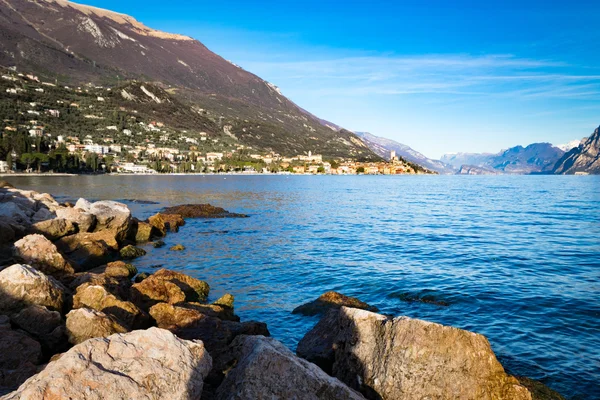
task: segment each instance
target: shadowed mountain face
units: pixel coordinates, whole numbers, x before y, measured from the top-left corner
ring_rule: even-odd
[[[443,174],[451,174],[457,171],[455,168],[438,160],[432,160],[408,146],[390,139],[376,136],[366,132],[355,132],[369,148],[378,155],[385,159],[389,160],[391,151],[395,151],[398,156],[436,172]]]
[[[535,143],[526,147],[520,146],[513,147],[496,154],[477,154],[463,153],[444,155],[442,161],[452,165],[457,168],[464,166],[475,167],[492,172],[513,174],[550,173],[556,162],[564,155],[564,151],[548,143]]]
[[[162,85],[179,98],[203,109],[210,110],[241,143],[264,149],[270,149],[283,154],[292,155],[309,151],[333,157],[348,157],[360,159],[378,159],[352,132],[331,129],[323,125],[319,119],[301,109],[280,93],[277,87],[225,60],[192,38],[153,30],[126,15],[61,0],[2,0],[0,4],[0,64],[9,67],[16,66],[21,72],[31,72],[53,82],[57,80],[59,84],[79,84],[91,82],[106,85],[116,85],[121,80],[135,79]]]
[[[574,148],[564,155],[556,164],[553,171],[556,174],[570,174],[581,173],[600,174],[600,128],[599,126],[590,137],[582,140],[579,146]]]

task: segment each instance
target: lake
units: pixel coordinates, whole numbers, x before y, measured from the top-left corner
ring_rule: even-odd
[[[272,335],[294,349],[299,339],[316,323],[317,319],[291,314],[292,309],[331,289],[376,305],[382,313],[419,318],[467,329],[486,335],[507,371],[540,380],[571,399],[600,399],[600,176],[198,176],[81,176],[77,177],[4,177],[15,186],[55,194],[59,201],[79,198],[125,200],[135,215],[143,220],[169,204],[208,203],[251,215],[248,219],[191,220],[177,233],[166,237],[167,247],[157,250],[147,245],[148,255],[135,261],[140,270],[151,272],[156,265],[183,271],[210,283],[213,300],[228,291],[235,295],[236,312],[243,320],[256,319],[267,323]],[[182,252],[171,252],[168,246],[180,243],[187,248]],[[132,200],[149,200],[158,204],[141,204]]]

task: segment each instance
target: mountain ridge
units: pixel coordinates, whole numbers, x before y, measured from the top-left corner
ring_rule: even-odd
[[[276,86],[224,59],[210,50],[198,40],[182,35],[167,33],[149,28],[128,15],[62,0],[1,0],[0,6],[0,65],[17,68],[21,71],[38,75],[51,82],[58,82],[62,85],[79,85],[91,82],[96,85],[117,86],[121,81],[136,80],[161,85],[182,100],[193,105],[198,109],[209,110],[215,119],[242,143],[258,148],[289,155],[305,154],[309,151],[329,157],[374,160],[379,159],[360,139],[349,131],[333,130],[324,126],[318,118],[306,112],[280,93]]]
[[[580,142],[579,146],[572,149],[563,156],[555,165],[553,171],[554,174],[575,174],[579,173],[600,174],[600,127],[598,127],[590,137],[584,139]]]

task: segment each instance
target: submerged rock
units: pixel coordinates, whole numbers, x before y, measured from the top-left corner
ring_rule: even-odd
[[[35,267],[46,274],[56,275],[73,274],[74,270],[70,263],[66,261],[55,245],[42,235],[34,234],[25,237],[14,243],[14,256]]]
[[[88,400],[104,398],[140,400],[155,399],[199,399],[202,392],[204,379],[212,368],[212,359],[201,342],[192,342],[179,339],[166,330],[152,328],[145,331],[137,331],[125,334],[117,334],[104,338],[97,338],[86,341],[74,347],[55,361],[51,363],[40,373],[26,382],[16,391],[6,396],[4,400],[29,399],[75,399]]]
[[[65,294],[66,288],[53,278],[46,275],[28,265],[15,264],[1,271],[0,272],[0,312],[11,313],[17,312],[31,305],[37,305],[46,307],[51,310],[62,311],[65,300]]]
[[[356,298],[347,296],[337,292],[331,291],[325,293],[315,300],[295,308],[292,312],[294,314],[302,314],[307,316],[311,316],[325,313],[331,309],[338,309],[343,306],[348,307],[376,312],[378,309]]]
[[[131,245],[126,246],[120,250],[120,256],[125,259],[133,259],[146,255],[146,251],[145,250]]]
[[[507,375],[495,356],[486,338],[478,334],[455,328],[429,322],[403,317],[393,319],[367,311],[343,307],[339,310],[331,310],[299,343],[297,351],[298,355],[319,365],[334,376],[371,399],[455,398],[469,400],[490,400],[494,399],[513,400],[531,400],[531,393],[513,377]]]
[[[164,211],[165,214],[174,214],[179,215],[183,218],[244,218],[248,217],[248,215],[232,213],[222,208],[213,206],[209,204],[187,204],[166,208]]]
[[[160,240],[153,242],[152,245],[155,248],[161,248],[165,246],[165,242],[161,240]]]
[[[87,308],[79,308],[69,312],[66,317],[66,331],[71,344],[78,344],[92,338],[103,337],[107,337],[117,333],[124,333],[129,330],[124,327],[114,318],[102,312]]]
[[[526,387],[530,391],[533,400],[565,400],[565,398],[561,395],[555,391],[549,388],[541,382],[525,377],[516,377],[522,385]]]
[[[185,250],[185,247],[183,245],[179,244],[173,246],[169,249],[172,251],[181,251]]]
[[[227,373],[226,377],[217,390],[215,398],[219,400],[258,399],[288,399],[357,400],[365,398],[338,380],[329,376],[315,365],[297,357],[281,343],[273,339],[260,336],[238,336],[233,342],[228,350],[231,358],[229,365],[234,365],[233,369]]]

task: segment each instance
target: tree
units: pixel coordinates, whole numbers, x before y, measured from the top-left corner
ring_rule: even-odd
[[[34,158],[32,154],[28,153],[22,153],[20,159],[21,163],[25,164],[26,166],[26,170],[29,170],[32,162],[34,161]]]
[[[13,158],[11,153],[9,152],[6,157],[6,163],[8,164],[8,168],[10,172],[13,168]]]
[[[361,166],[362,167],[358,167],[356,171],[358,173],[363,173],[365,172],[365,168]]]
[[[106,166],[106,170],[110,173],[114,164],[114,156],[110,155],[109,155],[104,158],[104,163]]]
[[[325,168],[323,166],[319,166],[317,170],[317,173],[325,173]]]

